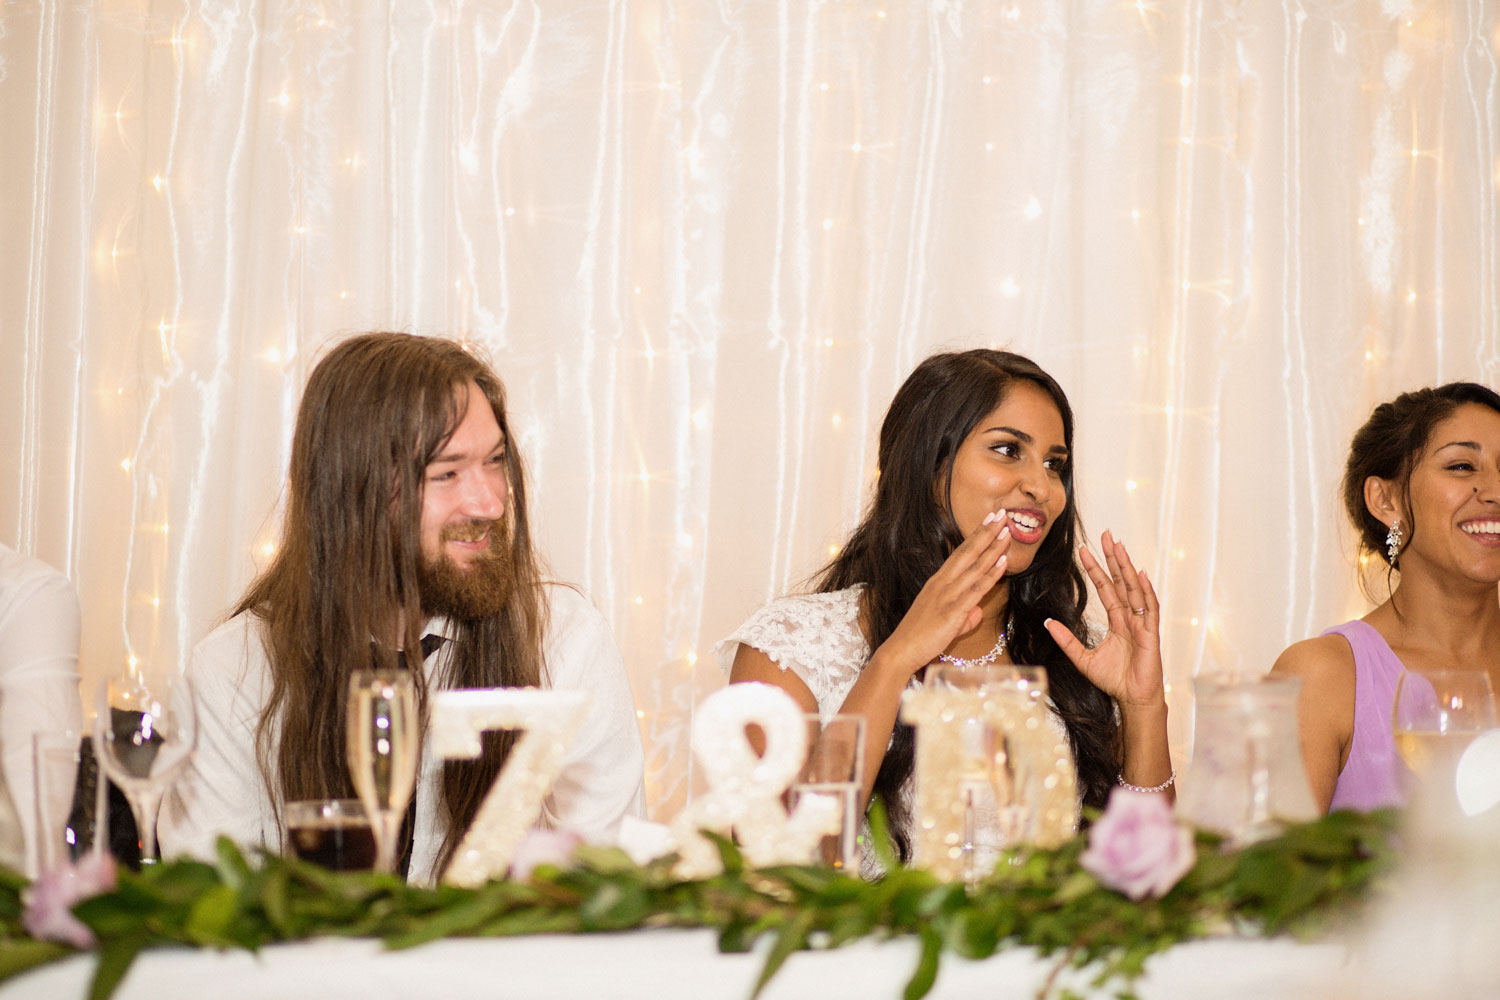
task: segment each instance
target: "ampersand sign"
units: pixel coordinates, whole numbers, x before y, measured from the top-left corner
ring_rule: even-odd
[[[789,816],[781,797],[798,775],[808,752],[808,729],[802,710],[788,694],[766,683],[732,684],[706,698],[698,708],[692,725],[691,746],[710,788],[682,810],[671,824],[680,857],[676,873],[685,878],[707,877],[721,871],[720,853],[699,831],[705,829],[727,836],[736,833],[746,861],[755,866],[810,863],[823,837],[839,832],[839,805],[824,796],[804,796]],[[746,729],[753,724],[764,733],[765,752],[757,754]]]

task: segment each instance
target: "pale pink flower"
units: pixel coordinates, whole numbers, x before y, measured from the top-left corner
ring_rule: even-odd
[[[531,829],[517,847],[511,863],[510,877],[517,880],[526,880],[537,866],[544,864],[565,867],[570,863],[576,850],[583,842],[583,838],[573,831],[565,830]]]
[[[1101,884],[1136,900],[1164,895],[1194,866],[1196,855],[1193,832],[1176,822],[1171,805],[1162,794],[1114,788],[1105,811],[1089,830],[1089,845],[1080,857],[1081,865],[1097,877]]]
[[[45,871],[23,893],[24,910],[23,926],[34,938],[58,941],[80,949],[92,947],[96,942],[91,930],[74,916],[71,908],[81,901],[114,889],[117,881],[117,872],[114,860],[110,855],[91,852],[75,863],[64,862],[58,866]]]

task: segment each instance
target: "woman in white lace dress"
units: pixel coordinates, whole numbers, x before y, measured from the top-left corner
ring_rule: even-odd
[[[815,593],[781,598],[760,609],[715,649],[732,682],[765,681],[788,691],[808,712],[861,714],[868,725],[864,796],[879,794],[886,804],[900,857],[909,860],[914,732],[897,718],[902,692],[937,660],[1036,664],[1047,668],[1054,711],[1075,752],[1082,804],[1102,807],[1115,784],[1170,792],[1172,780],[1158,633],[1159,605],[1151,583],[1107,531],[1100,541],[1105,566],[1078,545],[1081,529],[1073,495],[1072,410],[1056,381],[1028,358],[990,349],[929,356],[897,391],[881,428],[876,496],[860,524],[816,582]],[[1108,616],[1108,630],[1092,645],[1084,617],[1087,572]]]

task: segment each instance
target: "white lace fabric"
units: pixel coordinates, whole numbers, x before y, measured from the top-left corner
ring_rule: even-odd
[[[859,600],[864,588],[860,585],[837,591],[783,597],[764,605],[727,637],[714,645],[714,655],[727,676],[741,643],[761,651],[784,670],[789,670],[805,683],[816,700],[820,716],[825,719],[837,713],[872,652],[859,626]]]

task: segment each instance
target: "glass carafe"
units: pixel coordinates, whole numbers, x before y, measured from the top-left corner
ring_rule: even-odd
[[[1194,753],[1189,767],[1180,782],[1177,813],[1198,827],[1224,834],[1234,846],[1274,836],[1285,823],[1312,820],[1320,815],[1307,780],[1300,744],[1297,707],[1300,678],[1271,678],[1234,682],[1200,678],[1195,683]]]

